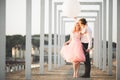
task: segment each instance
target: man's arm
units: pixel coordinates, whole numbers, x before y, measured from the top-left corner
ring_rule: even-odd
[[[88,25],[88,39],[89,41],[87,51],[91,51],[90,50],[92,47],[92,31]]]

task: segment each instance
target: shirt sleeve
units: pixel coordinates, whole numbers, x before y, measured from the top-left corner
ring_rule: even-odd
[[[88,25],[88,49],[91,49],[92,47],[92,31]]]

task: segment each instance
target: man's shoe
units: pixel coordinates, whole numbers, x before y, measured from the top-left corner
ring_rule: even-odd
[[[90,76],[82,75],[84,76],[80,76],[83,78],[90,78]]]
[[[86,76],[84,75],[80,76],[82,77]]]
[[[80,77],[83,77],[87,75],[84,74]]]

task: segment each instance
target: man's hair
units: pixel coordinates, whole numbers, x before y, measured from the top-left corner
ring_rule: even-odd
[[[86,25],[87,23],[86,19],[84,18],[82,18],[78,21],[81,21],[81,25],[82,24]]]

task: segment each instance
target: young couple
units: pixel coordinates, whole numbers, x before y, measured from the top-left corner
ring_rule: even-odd
[[[64,45],[61,50],[61,54],[64,59],[68,62],[74,63],[73,64],[73,71],[74,69],[73,77],[75,78],[79,77],[79,74],[80,62],[84,62],[85,66],[85,73],[80,77],[86,78],[90,78],[90,72],[91,68],[90,59],[89,52],[92,46],[92,34],[91,30],[87,24],[87,22],[85,18],[81,18],[75,25],[73,30],[71,34],[70,33],[70,38],[66,43],[65,41]]]

